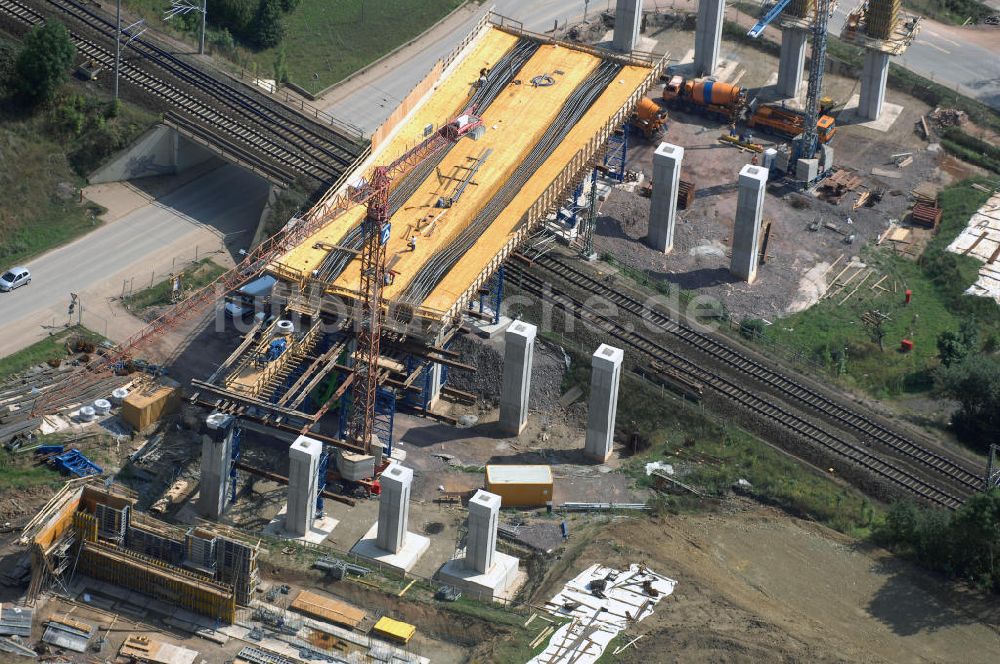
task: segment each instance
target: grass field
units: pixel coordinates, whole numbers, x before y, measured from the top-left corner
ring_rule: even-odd
[[[971,19],[972,23],[980,22],[984,18],[998,12],[978,0],[905,0],[904,7],[940,22],[961,25]]]
[[[75,86],[67,86],[66,90],[52,105],[29,112],[19,108],[0,87],[0,165],[0,191],[4,192],[0,206],[0,269],[19,263],[88,232],[99,223],[96,217],[102,211],[97,205],[80,203],[79,188],[85,184],[82,176],[98,165],[101,160],[127,144],[148,127],[156,118],[129,106],[122,106],[118,114],[112,118],[107,112],[107,100],[74,91]],[[10,59],[16,52],[16,46],[0,39],[0,59]]]
[[[182,293],[189,293],[208,285],[226,271],[226,269],[207,258],[195,263],[178,274],[181,278]],[[172,279],[166,279],[146,289],[134,293],[127,301],[127,306],[132,310],[142,310],[150,307],[167,305],[172,303]]]
[[[989,195],[970,187],[971,180],[947,188],[940,197],[944,213],[940,232],[929,244],[920,261],[896,256],[884,247],[867,247],[861,254],[866,263],[898,284],[896,293],[862,289],[844,305],[839,305],[839,299],[826,299],[805,311],[783,319],[766,328],[765,337],[768,341],[800,348],[826,365],[839,365],[839,353],[846,348],[844,381],[880,396],[923,391],[931,388],[931,370],[938,365],[936,339],[945,329],[957,332],[964,317],[975,314],[982,339],[997,331],[1000,320],[1000,308],[991,300],[965,295],[964,291],[975,279],[980,263],[973,258],[947,253],[945,248],[963,229],[971,216]],[[860,322],[862,315],[873,308],[891,317],[884,325],[884,352]],[[915,344],[913,352],[899,351],[901,339],[911,339]],[[904,305],[902,293],[906,288],[912,291],[912,305]]]
[[[341,80],[418,35],[461,4],[462,0],[342,0],[332,3],[325,0],[302,0],[300,6],[286,18],[286,34],[281,46],[284,50],[290,81],[312,92],[316,92]],[[263,76],[270,76],[277,52],[276,48],[253,54]],[[387,94],[398,100],[403,98],[410,90],[387,90]]]
[[[284,52],[288,80],[311,92],[317,92],[343,79],[420,34],[460,5],[464,0],[302,0],[297,8],[284,17],[285,35],[279,47],[254,52],[241,45],[223,44],[226,40],[220,39],[222,26],[210,26],[207,40],[210,50],[247,69],[255,69],[257,76],[266,79],[275,78],[275,64],[280,50]],[[197,40],[196,21],[179,20],[163,21],[163,10],[169,6],[168,0],[125,0],[129,9],[146,20],[151,27],[184,39],[193,45]],[[394,106],[409,90],[389,91]]]
[[[16,353],[0,358],[0,383],[11,376],[31,367],[52,360],[66,357],[68,354],[65,346],[67,339],[76,336],[83,336],[95,342],[102,339],[99,335],[81,327],[73,327],[59,333],[46,338]]]

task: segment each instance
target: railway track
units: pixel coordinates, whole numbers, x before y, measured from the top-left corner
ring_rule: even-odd
[[[793,403],[804,406],[864,439],[881,444],[911,461],[973,492],[982,489],[982,477],[948,458],[898,434],[869,417],[847,408],[819,392],[769,367],[713,337],[616,289],[554,256],[547,255],[535,260],[535,265],[589,292],[602,296],[630,313],[650,322],[700,352],[725,365],[772,388]]]
[[[121,70],[122,80],[167,103],[171,109],[209,134],[220,135],[223,150],[232,152],[233,145],[242,147],[242,156],[257,155],[262,171],[289,182],[296,176],[306,176],[327,186],[339,179],[361,152],[361,147],[297,115],[290,109],[278,110],[182,61],[140,37],[128,46],[143,59],[137,62],[123,56]],[[115,25],[98,13],[71,0],[44,0],[47,5],[73,19],[71,28],[81,28],[89,34],[73,29],[71,34],[79,52],[110,70],[114,63],[114,52],[89,37],[114,42]],[[0,11],[29,26],[37,24],[47,18],[44,13],[18,0],[0,0]],[[156,68],[164,75],[156,75],[148,70]]]
[[[767,420],[774,425],[825,452],[850,463],[885,481],[936,505],[955,510],[965,501],[950,490],[906,469],[895,466],[864,447],[848,441],[781,406],[764,399],[727,378],[684,357],[654,340],[618,322],[560,290],[551,287],[519,265],[509,261],[506,269],[511,281],[522,289],[552,304],[565,313],[595,325],[628,347],[651,360],[662,362],[690,376],[718,395]]]

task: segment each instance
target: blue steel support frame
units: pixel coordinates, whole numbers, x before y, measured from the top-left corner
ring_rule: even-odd
[[[237,464],[241,456],[241,449],[242,429],[238,427],[234,427],[231,442],[231,457],[229,477],[230,491],[230,503],[235,502],[237,495]]]
[[[585,204],[581,205],[580,200],[583,195],[583,183],[582,180],[575,189],[573,194],[572,203],[564,208],[560,208],[557,214],[558,220],[564,223],[570,228],[576,228],[582,219],[581,211],[587,208]]]
[[[627,157],[627,144],[628,124],[624,124],[619,131],[613,132],[609,138],[607,148],[604,159],[604,165],[608,171],[608,177],[618,182],[624,182],[625,168]]]
[[[394,419],[396,408],[396,394],[393,389],[379,388],[376,393],[375,416],[373,431],[378,437],[383,446],[384,451],[387,456],[391,456],[393,445],[393,435]]]
[[[326,487],[327,483],[327,478],[330,456],[330,446],[324,444],[323,452],[320,459],[318,467],[316,507],[316,515],[318,518],[324,516],[324,499],[322,494]]]

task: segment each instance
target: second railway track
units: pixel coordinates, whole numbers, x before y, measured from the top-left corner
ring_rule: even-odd
[[[772,388],[790,402],[805,406],[859,436],[880,444],[904,456],[909,460],[939,474],[971,491],[979,491],[982,486],[982,478],[956,462],[901,435],[866,415],[850,409],[812,388],[772,368],[665,312],[649,306],[624,292],[616,289],[554,256],[547,255],[535,260],[535,265],[587,291],[601,296],[630,313],[646,320],[693,348],[735,371],[748,376]]]
[[[895,465],[864,446],[845,439],[815,424],[782,406],[763,398],[719,373],[700,365],[567,294],[544,283],[542,279],[518,265],[508,262],[508,269],[513,283],[527,292],[547,300],[565,313],[592,323],[633,350],[650,360],[658,360],[692,377],[728,401],[736,403],[751,413],[812,444],[821,451],[847,461],[873,476],[941,507],[956,509],[964,502],[963,498],[941,483],[930,479],[907,468]],[[958,478],[951,477],[951,486]]]

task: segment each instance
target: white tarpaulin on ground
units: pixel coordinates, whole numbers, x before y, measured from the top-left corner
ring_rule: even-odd
[[[980,209],[971,218],[968,225],[956,239],[949,245],[948,250],[954,253],[971,256],[985,263],[980,269],[977,281],[968,288],[967,293],[985,297],[990,297],[1000,303],[1000,247],[1000,193],[994,193]]]
[[[592,664],[600,658],[611,641],[631,624],[642,620],[652,614],[654,605],[673,592],[676,581],[655,573],[644,566],[632,564],[626,572],[595,564],[565,584],[563,589],[546,603],[546,609],[555,616],[569,618],[570,622],[556,630],[544,651],[527,664]]]

